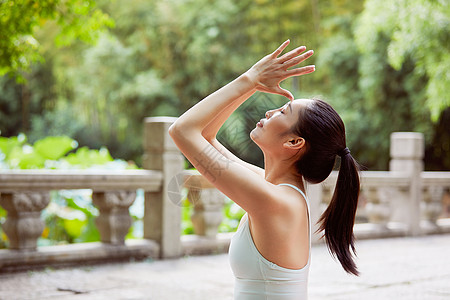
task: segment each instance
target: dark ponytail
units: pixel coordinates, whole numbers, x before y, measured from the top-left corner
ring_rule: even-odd
[[[320,227],[319,231],[324,231],[324,237],[330,251],[339,261],[346,272],[351,273],[355,275],[359,275],[351,252],[355,253],[353,226],[358,203],[360,184],[358,172],[359,170],[357,163],[349,153],[341,157],[341,163],[336,185],[330,204],[319,219]]]
[[[340,170],[332,199],[328,207],[319,219],[320,226],[319,231],[324,231],[324,237],[331,254],[337,258],[346,272],[356,275],[359,275],[353,257],[355,252],[353,228],[357,206],[360,186],[359,175],[359,166],[346,147],[344,123],[335,110],[328,104],[321,100],[315,99],[310,104],[300,111],[299,120],[293,129],[294,133],[304,138],[306,142],[306,151],[296,164],[297,170],[308,183],[319,183],[326,179],[332,171],[337,155],[341,156]]]

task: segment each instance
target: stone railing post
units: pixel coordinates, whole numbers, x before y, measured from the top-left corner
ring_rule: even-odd
[[[170,117],[151,117],[145,119],[144,130],[144,153],[143,166],[145,169],[162,171],[163,175],[161,189],[156,192],[145,192],[144,238],[155,240],[160,246],[160,254],[161,258],[177,257],[181,255],[181,243],[180,239],[181,231],[181,210],[180,203],[181,199],[174,199],[182,195],[176,191],[169,191],[168,186],[170,181],[182,176],[176,176],[180,175],[184,168],[184,161],[183,157],[168,133],[169,126],[177,119]]]
[[[50,196],[48,191],[25,191],[27,192],[2,193],[0,199],[0,205],[8,212],[6,220],[2,227],[10,242],[10,249],[21,250],[35,250],[37,247],[37,240],[43,232],[45,226],[44,222],[40,219],[41,212],[48,204],[50,200]]]
[[[410,132],[393,132],[391,136],[390,154],[391,158],[390,165],[390,171],[405,173],[410,179],[410,184],[408,193],[408,197],[398,199],[392,199],[396,217],[407,224],[408,228],[408,234],[414,236],[420,235],[422,233],[420,225],[421,214],[420,209],[423,196],[422,191],[422,186],[421,173],[423,172],[424,142],[424,138],[422,133]]]
[[[102,242],[117,245],[123,245],[125,242],[125,238],[132,224],[132,219],[129,213],[129,208],[136,198],[136,191],[115,191],[101,192],[93,191],[92,197],[94,205],[98,208],[100,213],[96,220],[96,224],[100,234]]]

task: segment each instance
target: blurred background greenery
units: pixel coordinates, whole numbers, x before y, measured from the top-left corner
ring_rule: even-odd
[[[135,161],[140,166],[142,151],[142,122],[144,117],[160,115],[177,116],[205,96],[233,79],[286,39],[291,38],[291,47],[305,45],[316,53],[307,63],[315,64],[317,71],[311,75],[288,81],[284,84],[298,97],[320,96],[334,105],[346,123],[349,147],[362,164],[371,170],[385,170],[388,166],[389,134],[394,131],[421,131],[426,137],[426,170],[450,170],[450,3],[444,0],[365,0],[319,0],[167,0],[163,1],[143,0],[47,0],[35,1],[21,0],[0,2],[0,74],[0,128],[2,136],[9,137],[24,133],[32,143],[46,136],[65,135],[75,139],[82,146],[98,149],[104,145],[114,157]],[[256,163],[262,164],[261,154],[256,151],[248,151],[243,158]],[[228,135],[229,141],[225,141],[234,151],[239,152],[240,139]],[[285,102],[280,97],[271,96],[274,103]],[[251,103],[258,107],[258,100]]]
[[[425,133],[425,170],[450,170],[450,5],[448,0],[330,0],[326,1],[308,0],[85,0],[0,1],[0,163],[0,168],[88,168],[94,166],[121,168],[141,166],[143,118],[150,116],[178,116],[196,102],[241,74],[260,58],[270,52],[286,39],[292,39],[288,51],[298,45],[305,45],[316,53],[307,63],[316,65],[316,73],[289,80],[283,84],[298,98],[319,96],[332,104],[344,119],[349,147],[356,158],[370,170],[387,170],[389,158],[389,134],[395,131],[417,131]],[[248,133],[266,110],[287,101],[280,96],[257,94],[233,115],[220,133],[223,142],[247,161],[262,165],[262,155],[248,140]],[[62,205],[85,212],[85,224],[97,213],[74,195],[54,195],[54,199],[65,199]],[[228,204],[229,213],[237,220],[240,213]],[[66,235],[77,232],[67,221]],[[236,222],[220,226],[225,231]],[[182,229],[187,233],[191,230],[185,222]]]
[[[0,72],[5,75],[0,78],[0,131],[5,138],[25,133],[31,142],[50,135],[66,135],[77,140],[80,145],[94,148],[107,147],[112,156],[141,163],[142,147],[142,122],[144,117],[160,115],[177,116],[205,96],[233,79],[289,37],[293,46],[304,45],[316,51],[309,63],[315,63],[316,73],[284,83],[298,97],[320,96],[334,105],[346,122],[349,147],[363,165],[372,170],[385,170],[388,166],[389,134],[394,131],[421,131],[426,137],[426,169],[450,169],[450,4],[444,0],[365,0],[319,0],[168,0],[164,1],[142,0],[50,0],[32,1],[1,1],[0,30]],[[246,159],[261,164],[261,155],[256,151],[249,151]],[[239,153],[239,142],[228,141],[229,146]],[[273,95],[274,103],[286,101]]]

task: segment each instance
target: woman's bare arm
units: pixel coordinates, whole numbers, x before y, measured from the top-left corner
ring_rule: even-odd
[[[256,90],[284,95],[293,101],[293,95],[288,91],[281,88],[278,84],[284,79],[309,73],[315,71],[312,66],[288,70],[313,54],[308,52],[300,55],[305,49],[300,47],[287,53],[280,57],[278,56],[290,42],[286,41],[277,50],[263,58],[248,71],[230,83],[205,98],[182,115],[169,129],[170,134],[181,151],[194,166],[201,173],[221,191],[236,202],[249,213],[256,214],[267,212],[268,208],[279,208],[281,204],[273,185],[241,163],[236,163],[231,155],[221,147],[215,139],[218,130],[232,112]]]
[[[229,105],[211,120],[202,132],[202,134],[208,142],[227,158],[234,162],[238,163],[243,166],[263,177],[264,177],[264,169],[244,161],[235,155],[220,143],[217,139],[217,134],[219,130],[232,113],[243,103],[250,97],[251,97],[257,89],[254,89],[236,98],[236,99]]]

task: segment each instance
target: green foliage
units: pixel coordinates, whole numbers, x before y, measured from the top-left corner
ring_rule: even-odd
[[[140,162],[142,154],[142,122],[145,117],[161,115],[177,116],[205,96],[233,79],[287,38],[291,38],[292,46],[303,44],[316,51],[308,63],[317,65],[315,74],[288,81],[282,84],[300,98],[320,95],[335,106],[346,122],[349,145],[358,160],[371,169],[387,169],[389,134],[393,131],[415,130],[425,132],[427,146],[426,167],[441,164],[444,169],[450,167],[442,158],[449,154],[442,149],[442,135],[437,128],[439,114],[449,105],[448,89],[449,83],[449,4],[443,0],[376,1],[334,0],[330,1],[264,0],[188,1],[122,0],[108,1],[60,0],[56,1],[41,1],[36,5],[44,7],[47,2],[60,9],[55,14],[37,21],[32,34],[46,62],[33,65],[24,76],[27,84],[19,84],[6,77],[0,78],[0,129],[3,136],[13,136],[25,131],[31,143],[47,136],[70,135],[82,145],[97,148],[106,145],[112,156]],[[244,138],[248,140],[248,130],[261,115],[248,117],[244,111],[238,111],[231,129],[222,133],[223,142],[246,160],[261,165],[261,157],[256,148],[243,142]],[[259,112],[268,108],[257,94],[249,103],[261,106]],[[20,2],[3,1],[10,6],[7,13],[20,11]],[[75,39],[90,34],[95,44],[82,43]],[[112,19],[116,25],[107,31],[95,28],[105,28]],[[62,50],[54,45],[56,40],[62,45],[71,44]],[[282,98],[270,97],[274,105]],[[9,28],[0,26],[0,33]],[[33,13],[40,15],[41,7]],[[3,41],[12,44],[12,38]]]
[[[67,156],[65,160],[73,165],[77,165],[83,167],[88,167],[94,165],[101,165],[113,161],[113,159],[110,155],[108,150],[106,148],[102,148],[99,150],[91,150],[86,147],[83,147],[78,149],[75,153],[72,153]]]
[[[193,223],[192,225],[191,217],[194,211],[193,207],[190,203],[186,197],[182,202],[181,213],[182,211],[181,229],[181,233],[184,235],[190,234],[194,234]]]
[[[106,26],[113,26],[112,20],[100,10],[96,8],[94,0],[43,0],[39,1],[19,0],[6,0],[0,2],[0,75],[8,73],[23,79],[19,72],[23,70],[28,71],[32,63],[42,59],[39,50],[39,42],[34,35],[37,27],[42,27],[47,21],[55,21],[60,28],[60,32],[57,36],[56,41],[58,45],[69,45],[78,39],[91,44],[96,39],[98,32]]]
[[[39,140],[34,143],[34,150],[42,157],[47,160],[56,160],[60,158],[70,151],[77,147],[77,142],[74,140],[66,136],[62,136],[60,137],[48,137],[44,139]]]
[[[114,167],[124,166],[124,168],[132,169],[137,167],[135,165],[122,161],[113,159],[107,149],[103,147],[98,150],[85,147],[78,148],[75,152],[67,153],[77,148],[78,142],[66,136],[52,137],[48,137],[38,140],[32,145],[27,143],[26,135],[22,134],[17,137],[6,138],[0,136],[0,165],[8,169],[26,169],[47,168],[51,169],[74,168],[91,168],[97,166],[103,166],[103,168],[109,168],[108,164]]]
[[[70,138],[65,136],[57,137],[47,137],[36,142],[33,146],[25,142],[27,137],[23,134],[16,137],[7,138],[3,137],[0,137],[0,150],[3,155],[1,156],[0,163],[12,169],[17,169],[15,168],[23,169],[44,168],[47,160],[55,161],[63,157],[68,152],[76,148],[77,144],[75,141]]]
[[[43,168],[45,163],[45,159],[40,153],[36,152],[35,148],[26,143],[26,137],[23,133],[17,137],[6,138],[4,137],[0,137],[0,164],[9,168],[29,169],[32,168]],[[45,151],[41,147],[41,151]]]
[[[421,0],[408,0],[390,1],[368,0],[360,17],[356,31],[356,41],[364,57],[370,57],[377,60],[377,55],[380,51],[378,36],[384,36],[387,40],[382,54],[386,56],[389,63],[395,70],[400,70],[411,61],[415,67],[410,70],[416,78],[429,78],[426,87],[426,103],[435,122],[443,110],[450,106],[450,95],[448,91],[450,84],[450,7],[449,1]],[[368,78],[373,77],[368,73],[373,70],[367,70],[363,75]]]
[[[226,201],[223,209],[224,215],[225,217],[223,221],[219,226],[218,232],[234,232],[237,230],[239,223],[240,219],[242,218],[245,213],[246,212],[230,199],[226,198]]]
[[[427,156],[426,168],[431,168],[431,162],[439,158],[430,158],[437,154],[440,158],[440,170],[450,167],[440,155],[445,137],[437,129],[436,119],[448,105],[448,93],[436,90],[441,96],[430,98],[430,86],[434,72],[429,66],[425,66],[425,59],[430,61],[437,57],[444,58],[448,53],[448,38],[441,39],[448,34],[447,26],[441,27],[448,20],[449,15],[442,2],[433,4],[428,1],[400,1],[367,1],[364,10],[356,23],[351,19],[344,17],[336,17],[329,21],[327,25],[331,29],[339,26],[340,30],[328,39],[319,50],[321,54],[316,64],[324,67],[318,74],[324,81],[329,82],[326,92],[328,99],[342,116],[346,124],[348,142],[355,157],[371,170],[384,170],[388,169],[389,151],[389,136],[392,131],[417,131],[425,134],[427,151],[435,154]],[[437,14],[435,21],[422,22],[422,14]],[[437,76],[442,86],[449,86],[449,76]],[[413,21],[418,23],[408,29],[407,25]],[[440,63],[445,66],[450,63],[444,59]],[[435,11],[429,12],[430,6],[434,6]],[[448,16],[446,21],[442,21],[444,15]],[[405,38],[414,39],[406,43]],[[398,47],[399,42],[402,46],[402,52]],[[441,45],[432,49],[428,46]],[[398,39],[404,35],[402,42]],[[429,24],[436,21],[440,24]]]
[[[388,166],[390,133],[396,131],[420,131],[427,135],[431,134],[432,124],[428,111],[423,109],[424,103],[423,89],[425,80],[416,77],[411,73],[412,65],[410,60],[399,70],[393,69],[388,63],[386,53],[386,37],[380,36],[372,41],[377,45],[378,52],[366,56],[360,54],[350,33],[337,35],[330,39],[320,50],[323,54],[317,63],[326,66],[330,88],[328,92],[329,101],[341,115],[346,125],[347,136],[349,147],[354,155],[367,167],[372,170],[386,170]],[[388,125],[385,120],[389,120]]]
[[[18,135],[20,136],[7,138],[5,137],[0,137],[0,150],[3,154],[3,159],[5,160],[9,159],[10,155],[12,154],[13,150],[17,149],[21,147],[25,144],[26,140],[26,136],[23,134]]]
[[[100,241],[100,236],[95,224],[95,219],[98,215],[98,210],[92,205],[91,196],[91,191],[87,190],[78,190],[76,191],[64,190],[62,191],[55,191],[51,192],[51,201],[48,207],[43,210],[42,217],[44,218],[46,226],[43,234],[39,241],[39,245],[51,245],[64,243],[87,242]]]

